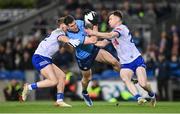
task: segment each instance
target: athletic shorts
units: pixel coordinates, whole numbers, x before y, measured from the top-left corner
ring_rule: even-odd
[[[146,66],[143,58],[141,57],[143,56],[140,56],[138,57],[133,61],[131,63],[125,64],[121,64],[121,69],[130,69],[135,73],[136,73],[136,69],[141,66],[142,67],[146,68]]]
[[[33,65],[35,68],[36,69],[39,71],[45,67],[50,64],[52,64],[52,59],[47,57],[42,56],[37,54],[34,54],[32,58],[32,61]]]
[[[92,54],[87,57],[83,59],[78,58],[76,57],[77,62],[80,69],[84,71],[85,71],[89,70],[92,66],[98,53],[100,49],[101,48],[95,47],[92,52]]]

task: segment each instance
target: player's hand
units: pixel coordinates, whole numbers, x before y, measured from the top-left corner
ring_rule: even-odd
[[[97,43],[97,37],[95,36],[91,36],[92,43],[95,44]]]
[[[69,39],[69,43],[74,47],[75,47],[79,46],[80,42],[80,40],[78,39]]]
[[[85,29],[85,32],[89,35],[95,35],[96,32],[90,29]]]

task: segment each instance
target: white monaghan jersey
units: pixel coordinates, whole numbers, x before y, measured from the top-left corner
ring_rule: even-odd
[[[49,36],[42,41],[40,43],[34,54],[38,54],[49,58],[53,58],[52,57],[59,49],[59,45],[60,45],[58,41],[58,37],[62,35],[65,35],[64,31],[58,28],[59,29],[57,29],[51,32],[53,33],[49,34],[51,35]]]
[[[130,63],[136,59],[137,57],[141,55],[140,53],[133,42],[133,40],[131,34],[129,30],[125,25],[122,24],[113,29],[114,32],[118,32],[119,36],[120,37],[115,38],[112,38],[111,41],[113,45],[117,52],[118,56],[119,60],[120,58],[120,63],[122,64],[126,64]]]

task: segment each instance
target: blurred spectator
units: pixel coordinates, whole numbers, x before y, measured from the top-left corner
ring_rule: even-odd
[[[4,59],[5,67],[7,70],[14,70],[14,64],[15,60],[14,62],[14,56],[13,49],[9,46],[7,46],[8,45],[13,45],[9,42],[7,42],[5,53],[4,55]]]
[[[155,10],[157,17],[158,18],[162,18],[170,14],[172,10],[170,4],[169,2],[168,4],[168,0],[165,0],[161,2],[161,6],[158,6],[158,4],[155,4]]]
[[[159,43],[159,53],[166,53],[167,52],[167,46],[166,48],[167,40],[167,35],[165,31],[162,31],[161,33],[161,37]],[[166,54],[166,55],[167,55],[168,54]]]
[[[177,33],[178,36],[180,36],[180,31],[178,27],[176,26],[178,25],[173,24],[172,23],[171,28],[169,32],[170,36],[172,37],[174,33]]]
[[[156,45],[154,43],[150,43],[147,48],[147,50],[145,54],[144,53],[146,65],[147,73],[148,78],[154,78],[156,66]]]
[[[13,79],[12,79],[8,85],[4,88],[4,94],[7,101],[18,101],[19,99],[20,94],[22,90],[22,87],[17,80]]]
[[[108,19],[107,21],[108,16],[108,12],[106,8],[105,8],[101,10],[100,15],[101,20],[100,21],[99,28],[101,32],[106,32],[108,29],[108,24],[107,23]]]
[[[75,12],[75,17],[78,21],[78,19],[82,20],[83,18],[82,13],[82,9],[81,8],[77,8]]]
[[[39,15],[37,19],[34,23],[34,29],[33,27],[34,32],[38,32],[36,31],[40,30],[42,36],[46,35],[46,25],[48,24],[46,20],[40,15],[40,17]]]
[[[180,78],[180,73],[178,72],[180,68],[180,63],[178,59],[177,55],[173,55],[172,54],[171,59],[169,63],[169,69],[171,78],[176,78],[174,79]]]
[[[24,66],[23,67],[24,64],[22,62],[22,55],[20,53],[16,53],[15,56],[15,61],[14,59],[15,65],[15,69],[19,69],[22,70]]]
[[[123,9],[122,9],[125,14],[132,15],[133,13],[133,11],[128,0],[124,1],[123,5]]]
[[[141,18],[145,17],[144,16],[144,13],[145,11],[142,3],[140,2],[136,4],[136,8],[133,9],[133,14],[135,14]]]
[[[159,43],[159,53],[164,53],[166,57],[166,59],[170,60],[171,55],[172,51],[171,53],[172,50],[173,42],[172,38],[168,36],[168,34],[164,31],[161,32],[161,37]]]
[[[31,56],[32,56],[35,50],[35,49],[37,46],[38,41],[35,41],[35,39],[30,39],[27,43],[24,48],[24,51],[27,51],[30,55]]]
[[[179,45],[180,41],[179,43],[179,37],[177,33],[173,33],[172,39],[173,41],[172,51],[171,49],[172,53],[172,54],[179,55]]]
[[[94,10],[94,8],[92,4],[93,3],[89,1],[91,0],[83,0],[81,4],[81,9],[83,10],[87,9]]]
[[[0,70],[4,70],[5,65],[4,67],[5,64],[4,59],[5,48],[0,42]]]
[[[139,51],[142,51],[143,47],[143,43],[145,43],[143,40],[143,39],[140,34],[139,31],[136,30],[134,33],[133,40],[135,44]]]
[[[89,95],[92,99],[93,100],[103,100],[102,88],[100,86],[97,80],[93,80],[92,83],[91,87],[88,87],[88,91]]]
[[[155,26],[156,22],[156,19],[155,8],[154,4],[150,3],[146,5],[148,6],[146,7],[148,7],[145,12],[144,17],[144,21],[146,21],[146,23],[150,24],[154,26]],[[150,17],[152,18],[149,18]]]
[[[66,3],[65,10],[72,12],[70,11],[75,11],[79,6],[79,4],[78,0],[66,0]]]
[[[24,51],[23,56],[22,62],[23,68],[23,70],[32,70],[33,68],[31,60],[30,52],[29,54],[28,51]]]
[[[159,99],[162,100],[168,100],[169,96],[168,98],[168,86],[169,74],[170,74],[168,66],[168,61],[166,59],[164,54],[160,53],[158,57],[157,66],[158,73],[157,74],[158,91]]]

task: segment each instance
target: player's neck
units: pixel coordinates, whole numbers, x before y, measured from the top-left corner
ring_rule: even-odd
[[[122,23],[123,22],[118,22],[115,27],[120,26]]]

